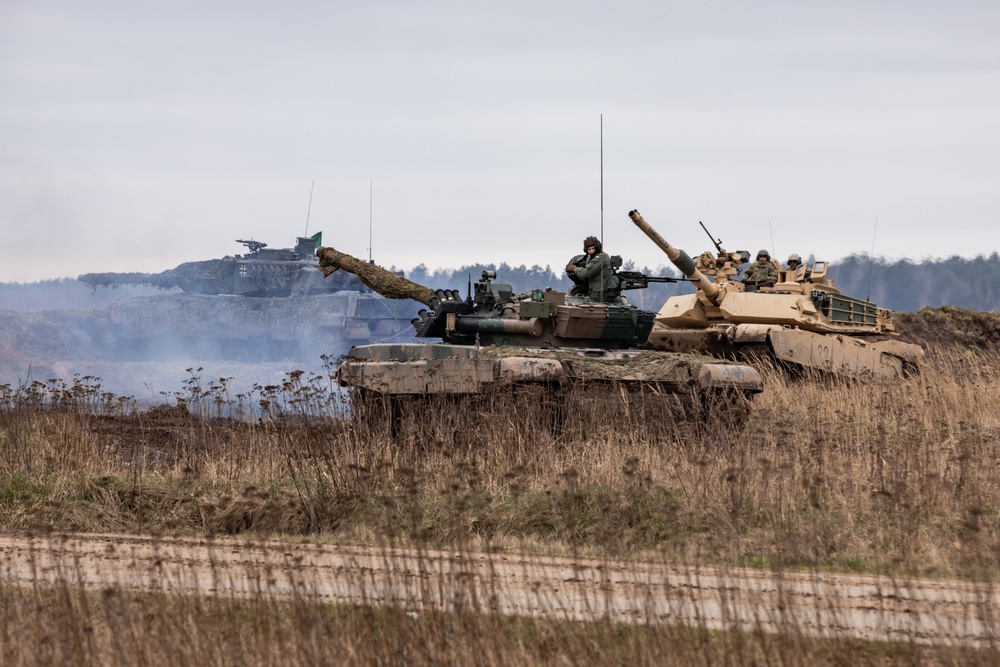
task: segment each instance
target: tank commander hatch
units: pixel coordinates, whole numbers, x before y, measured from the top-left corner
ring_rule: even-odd
[[[583,242],[585,254],[574,257],[566,267],[566,272],[574,284],[570,292],[570,296],[585,296],[596,302],[608,302],[617,301],[620,295],[619,280],[615,275],[611,259],[603,250],[602,243],[597,237],[589,236]]]
[[[771,260],[770,253],[765,249],[761,249],[757,254],[757,261],[750,265],[747,269],[742,279],[742,283],[754,285],[774,285],[778,280],[778,269]]]

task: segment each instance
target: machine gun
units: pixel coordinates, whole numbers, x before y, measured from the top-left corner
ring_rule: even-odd
[[[723,255],[727,254],[722,245],[721,238],[716,239],[709,231],[703,222],[699,221],[699,224],[709,237],[716,249],[719,255]]]
[[[662,276],[648,276],[640,272],[632,271],[618,271],[616,274],[620,281],[620,288],[622,291],[639,289],[645,289],[652,283],[666,283],[691,282],[688,278],[678,278]]]
[[[267,243],[257,241],[253,240],[243,240],[237,239],[236,242],[245,245],[251,253],[256,253],[267,246]]]

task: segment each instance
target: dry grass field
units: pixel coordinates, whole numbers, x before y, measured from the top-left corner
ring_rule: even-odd
[[[96,378],[0,388],[0,525],[6,531],[48,531],[270,537],[366,545],[625,559],[780,570],[861,573],[993,582],[1000,573],[1000,356],[996,350],[933,345],[921,373],[893,386],[765,371],[766,388],[742,429],[709,414],[688,422],[671,419],[656,400],[607,391],[570,397],[562,430],[547,428],[545,411],[530,400],[496,397],[456,415],[433,405],[424,406],[422,424],[393,439],[384,424],[359,424],[347,418],[342,399],[325,378],[291,374],[285,384],[231,397],[223,380],[193,379],[169,408],[138,412],[127,398],[104,395]],[[997,664],[1000,646],[970,648],[803,637],[801,633],[722,632],[672,626],[558,622],[462,612],[408,616],[404,609],[355,607],[269,597],[265,586],[256,599],[215,599],[66,586],[0,589],[0,652],[6,664],[66,663],[81,664],[594,664]]]

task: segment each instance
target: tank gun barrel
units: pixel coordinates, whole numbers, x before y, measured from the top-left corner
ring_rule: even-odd
[[[325,277],[338,270],[342,269],[358,277],[363,284],[384,297],[394,299],[410,299],[432,307],[432,300],[435,296],[435,291],[378,266],[337,250],[331,247],[321,247],[316,251],[320,264],[320,268]]]
[[[163,289],[167,289],[178,286],[176,280],[166,272],[155,273],[127,272],[125,273],[89,273],[78,276],[78,280],[92,288],[103,287],[115,287],[123,285],[150,285]]]
[[[674,247],[661,236],[641,215],[636,209],[629,212],[629,216],[637,227],[645,233],[667,256],[674,265],[700,290],[714,303],[716,303],[720,288],[697,269],[694,262],[687,253]]]

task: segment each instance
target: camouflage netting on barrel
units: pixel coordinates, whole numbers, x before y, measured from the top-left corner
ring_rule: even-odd
[[[340,268],[355,275],[368,287],[384,297],[394,299],[411,299],[429,306],[434,295],[434,290],[410,281],[403,277],[385,269],[329,247],[324,247],[317,250],[322,272],[326,277]]]

